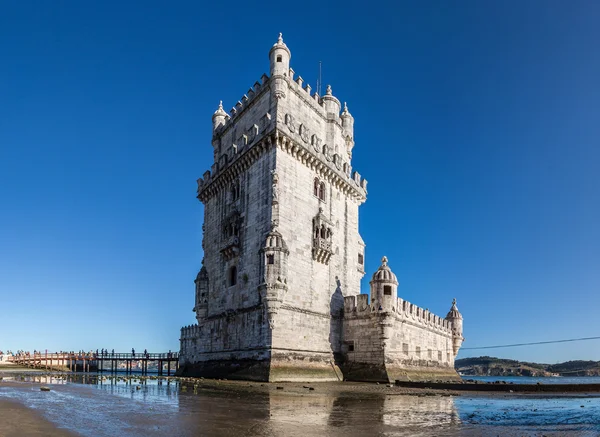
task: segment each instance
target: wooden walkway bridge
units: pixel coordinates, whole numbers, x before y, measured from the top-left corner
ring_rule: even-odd
[[[25,352],[14,355],[6,356],[6,361],[27,367],[39,369],[79,372],[87,372],[94,371],[101,372],[108,371],[112,372],[123,371],[130,373],[136,370],[144,374],[151,372],[161,375],[165,373],[170,376],[172,371],[177,371],[179,360],[178,352],[158,353],[114,353],[110,352],[98,353],[79,353],[63,352],[59,353],[37,352]]]

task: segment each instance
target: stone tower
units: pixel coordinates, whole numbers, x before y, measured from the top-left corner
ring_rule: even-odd
[[[270,76],[263,75],[226,114],[221,103],[213,116],[212,143],[215,164],[198,181],[198,198],[204,205],[203,266],[196,279],[196,325],[184,327],[181,333],[181,374],[273,381],[284,380],[337,380],[343,377],[336,363],[341,355],[344,297],[358,295],[364,270],[364,244],[358,232],[358,208],[366,199],[367,182],[352,168],[351,160],[354,143],[354,120],[345,104],[344,110],[328,85],[325,96],[318,96],[290,67],[291,53],[281,36],[269,51]]]

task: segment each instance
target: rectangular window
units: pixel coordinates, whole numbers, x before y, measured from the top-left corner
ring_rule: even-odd
[[[421,356],[421,348],[417,346],[416,349],[416,356],[419,357]]]
[[[433,352],[430,348],[428,351],[428,359],[432,360],[431,359],[433,358]]]
[[[358,263],[361,265],[365,264],[364,263],[364,258],[363,254],[358,254]]]
[[[450,353],[447,353],[447,361],[450,362],[451,358],[450,357]]]
[[[442,360],[442,352],[440,351],[438,351],[438,361],[441,362]]]
[[[267,257],[267,264],[271,265],[274,264],[274,255],[272,254],[268,254]]]
[[[403,343],[402,346],[403,351],[404,355],[408,355],[409,353],[409,345],[407,343]]]
[[[388,295],[391,296],[392,294],[392,287],[389,285],[384,285],[384,295]]]

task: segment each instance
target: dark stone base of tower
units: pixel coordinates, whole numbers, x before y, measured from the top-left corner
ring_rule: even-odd
[[[339,367],[331,359],[306,354],[299,351],[282,353],[274,352],[263,354],[271,357],[263,359],[236,358],[180,363],[180,367],[177,376],[199,377],[219,379],[242,380],[272,382],[320,382],[343,381],[343,375]]]

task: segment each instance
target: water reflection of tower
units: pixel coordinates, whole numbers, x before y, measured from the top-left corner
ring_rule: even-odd
[[[400,432],[404,435],[416,435],[428,429],[434,435],[442,426],[445,435],[452,431],[452,426],[461,424],[453,397],[447,396],[413,396],[382,393],[358,393],[354,392],[301,396],[274,392],[269,394],[269,422],[260,424],[260,431],[271,435],[325,435],[332,436],[391,435],[390,433]]]
[[[444,434],[451,430],[447,426],[460,425],[460,419],[453,398],[448,396],[415,396],[379,393],[375,394],[352,394],[348,393],[335,399],[329,422],[330,426],[338,428],[347,427],[354,434],[386,435],[390,432],[401,432],[407,435],[415,435],[425,429],[430,429],[434,434],[437,427],[444,427]]]

